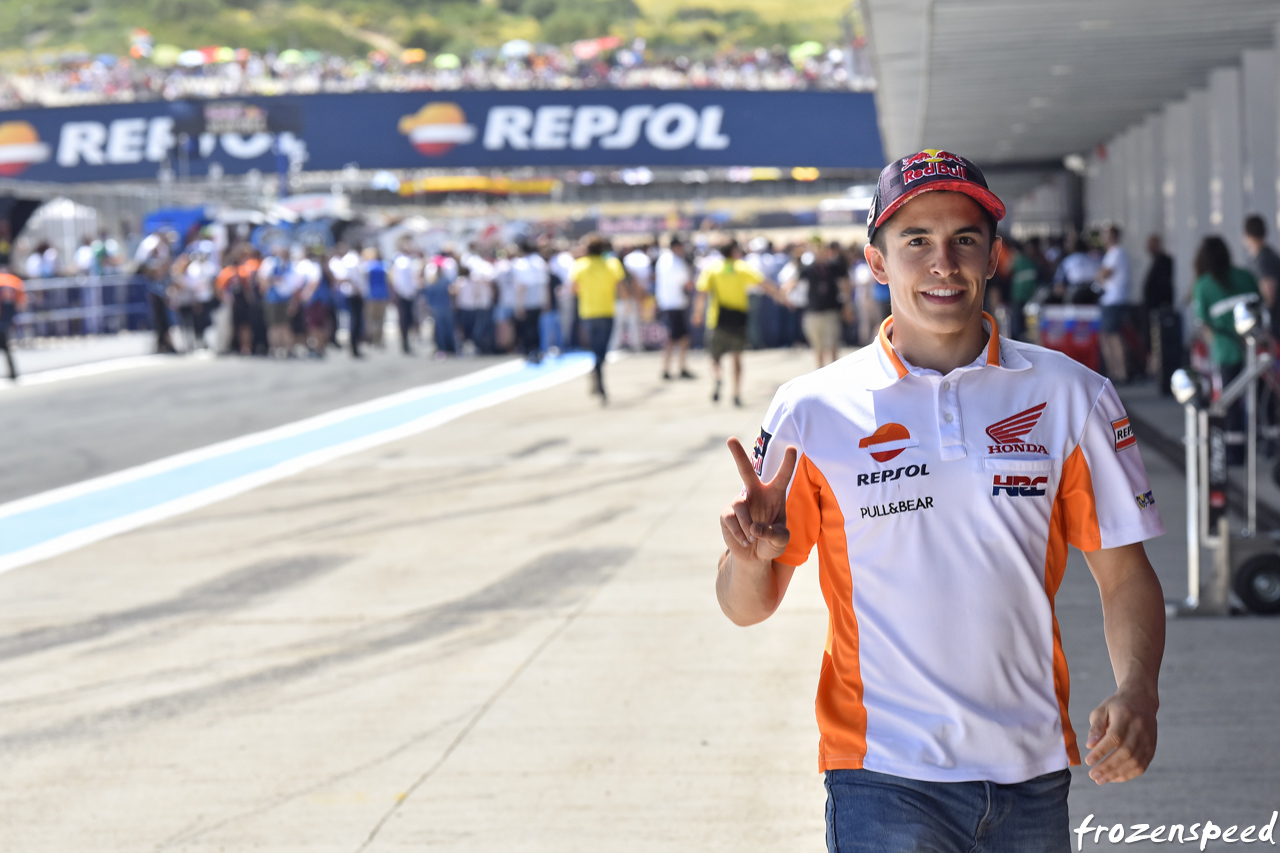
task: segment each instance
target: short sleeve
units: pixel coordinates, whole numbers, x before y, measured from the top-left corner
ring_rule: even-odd
[[[1153,491],[1149,483],[1133,426],[1110,382],[1106,382],[1093,407],[1078,445],[1064,464],[1059,489],[1059,498],[1064,516],[1067,541],[1082,551],[1119,547],[1159,536],[1165,532]]]
[[[785,385],[775,397],[768,412],[752,453],[752,460],[758,474],[766,483],[777,474],[788,446],[795,446],[799,454],[795,471],[788,489],[786,508],[786,523],[791,536],[788,546],[775,562],[796,567],[805,563],[818,539],[821,527],[820,504],[820,489],[811,474],[812,466],[804,454],[796,423],[784,396],[787,390]]]
[[[743,264],[743,267],[747,272],[748,277],[752,284],[758,284],[764,281],[765,277],[762,271],[750,264]]]

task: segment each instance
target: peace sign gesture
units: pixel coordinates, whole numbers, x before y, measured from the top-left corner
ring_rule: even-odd
[[[797,449],[793,446],[787,446],[779,471],[767,484],[756,473],[746,449],[736,437],[731,437],[727,442],[744,484],[743,493],[722,510],[720,519],[723,537],[731,555],[738,560],[771,562],[782,554],[788,544],[790,535],[786,525],[785,508],[788,488],[797,463]]]

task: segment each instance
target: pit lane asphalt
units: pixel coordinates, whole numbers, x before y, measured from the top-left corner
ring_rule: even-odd
[[[730,625],[715,604],[716,512],[740,485],[723,443],[725,436],[753,437],[776,385],[810,368],[809,353],[747,353],[747,410],[709,404],[707,382],[663,383],[650,356],[610,365],[611,407],[602,410],[574,380],[193,511],[0,576],[0,850],[379,851],[802,851],[822,848],[823,781],[815,771],[814,691],[827,622],[813,561],[797,574],[777,615],[748,630]],[[1157,760],[1141,780],[1097,788],[1076,768],[1070,802],[1074,826],[1089,813],[1098,824],[1262,824],[1280,804],[1279,681],[1272,676],[1280,619],[1176,619],[1169,624]],[[1090,710],[1114,689],[1096,586],[1074,551],[1056,605],[1072,677],[1071,719],[1082,737]],[[1182,482],[1169,462],[1146,448],[1139,441],[1169,534],[1147,544],[1168,596],[1185,596]],[[253,365],[257,369],[326,400],[325,365]],[[166,420],[139,425],[159,442]],[[316,367],[314,386],[288,372]]]
[[[370,352],[364,360],[353,360],[347,352],[330,352],[324,360],[221,357],[213,361],[175,356],[172,363],[41,385],[7,387],[0,394],[0,433],[8,450],[0,455],[0,503],[77,482],[411,388],[460,376],[506,360],[492,357],[436,361],[419,354],[409,356],[390,350]]]

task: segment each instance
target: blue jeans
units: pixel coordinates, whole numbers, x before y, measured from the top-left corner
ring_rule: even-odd
[[[1063,853],[1071,850],[1067,796],[1071,779],[1069,770],[1054,772],[1021,783],[1005,785],[982,781],[948,783],[919,781],[863,770],[835,770],[826,772],[827,804],[826,808],[827,844],[830,853]]]
[[[614,326],[614,318],[610,317],[582,319],[581,322],[587,336],[589,349],[594,354],[594,373],[597,388],[603,396],[603,368]]]

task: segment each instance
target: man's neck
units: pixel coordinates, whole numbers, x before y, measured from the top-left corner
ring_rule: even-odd
[[[987,345],[990,336],[980,317],[976,323],[955,334],[941,335],[925,333],[902,325],[896,321],[891,325],[891,342],[901,358],[915,367],[933,370],[945,375],[956,369],[970,364],[979,357]]]

